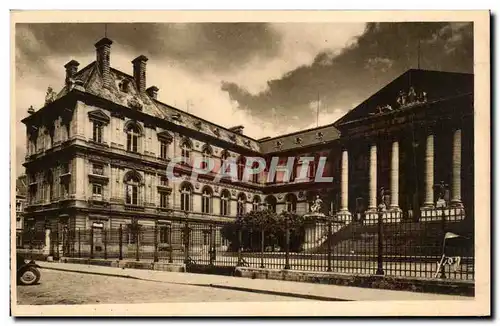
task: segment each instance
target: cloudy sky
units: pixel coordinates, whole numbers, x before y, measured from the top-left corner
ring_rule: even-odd
[[[276,135],[316,126],[316,110],[319,106],[319,125],[332,123],[377,90],[408,69],[417,67],[418,45],[420,39],[420,67],[424,69],[465,72],[473,72],[473,25],[466,23],[443,23],[250,23],[128,24],[107,24],[107,36],[114,41],[111,52],[111,66],[132,75],[131,60],[142,53],[149,58],[147,69],[147,84],[159,87],[159,100],[227,127],[241,124],[245,126],[245,134],[257,138]],[[72,59],[79,61],[81,69],[95,59],[94,45],[104,34],[104,24],[59,24],[17,24],[15,42],[16,56],[16,120],[21,121],[30,105],[41,108],[48,85],[58,90],[63,86],[65,72],[63,65]],[[25,154],[25,128],[20,122],[16,127],[16,163],[19,168]]]

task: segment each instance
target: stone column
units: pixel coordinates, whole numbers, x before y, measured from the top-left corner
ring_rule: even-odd
[[[392,143],[391,165],[391,169],[390,190],[390,210],[399,210],[399,144],[397,140]]]
[[[377,207],[377,148],[376,144],[372,144],[370,148],[370,156],[369,179],[369,196],[368,211],[376,211]]]
[[[434,135],[430,133],[427,137],[426,142],[425,167],[425,196],[424,207],[432,208],[434,205],[434,145]]]
[[[347,150],[343,150],[342,152],[341,167],[341,195],[340,212],[345,213],[349,212],[348,211],[348,154]]]
[[[462,207],[461,194],[461,129],[456,129],[453,135],[452,162],[452,177],[451,194],[451,198],[450,205],[456,207]]]

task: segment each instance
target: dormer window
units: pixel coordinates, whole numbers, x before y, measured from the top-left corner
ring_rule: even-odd
[[[119,83],[119,88],[121,92],[128,93],[129,91],[130,80],[124,79]]]

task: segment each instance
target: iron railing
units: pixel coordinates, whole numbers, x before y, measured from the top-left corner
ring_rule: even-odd
[[[157,224],[153,226],[122,224],[119,228],[107,229],[102,228],[63,230],[51,231],[51,253],[55,256],[75,257],[100,259],[147,260],[169,263],[183,263],[190,267],[197,266],[234,268],[238,266],[273,269],[382,275],[424,278],[474,279],[474,232],[472,219],[456,219],[451,210],[443,210],[438,215],[424,222],[401,219],[401,214],[394,212],[377,212],[365,215],[359,220],[351,220],[349,216],[311,220],[299,225],[290,225],[286,222],[280,226],[247,226],[236,223],[223,223],[183,221],[172,221],[168,224]],[[34,231],[23,234],[25,244],[42,244],[44,237]],[[445,236],[447,240],[443,247]]]

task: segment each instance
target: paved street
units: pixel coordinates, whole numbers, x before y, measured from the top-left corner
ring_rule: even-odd
[[[25,304],[137,303],[186,302],[256,302],[314,300],[328,301],[349,300],[471,300],[471,297],[364,288],[262,279],[253,279],[204,274],[182,273],[98,266],[53,262],[38,262],[42,267],[42,278],[40,284],[32,287],[18,287],[18,304]]]
[[[252,301],[296,301],[305,299],[283,296],[253,293],[244,291],[214,288],[209,286],[166,283],[162,282],[132,279],[118,277],[76,273],[43,269],[41,283],[34,286],[17,286],[18,304],[40,305],[65,304],[127,303],[150,303],[173,302],[218,302],[229,301],[233,302]]]

